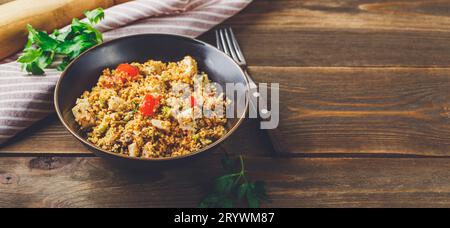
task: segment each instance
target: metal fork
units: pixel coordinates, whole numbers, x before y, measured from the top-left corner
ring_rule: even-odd
[[[239,44],[237,40],[231,27],[227,27],[223,28],[218,28],[216,31],[216,40],[218,49],[222,51],[234,59],[234,60],[243,70],[249,82],[250,93],[254,98],[258,98],[259,94],[257,85],[249,74],[247,69],[248,67],[247,63]],[[255,114],[258,115],[257,103],[257,99],[250,99],[250,103]]]

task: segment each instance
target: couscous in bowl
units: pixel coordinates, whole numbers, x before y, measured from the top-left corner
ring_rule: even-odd
[[[206,73],[198,71],[197,61],[190,56],[185,56],[181,61],[166,63],[159,61],[149,60],[144,63],[122,63],[115,70],[105,69],[95,87],[83,93],[72,110],[76,121],[87,136],[88,141],[105,150],[132,157],[151,158],[158,158],[184,156],[201,149],[216,141],[226,134],[225,126],[227,122],[225,111],[229,101],[210,79]]]
[[[192,58],[197,64],[198,72],[204,72],[210,81],[226,87],[226,83],[242,84],[241,91],[237,91],[237,96],[228,98],[231,106],[244,103],[247,110],[249,104],[246,98],[248,89],[248,83],[245,75],[241,68],[228,56],[209,44],[197,40],[179,36],[159,34],[146,34],[126,37],[104,43],[89,50],[71,63],[63,73],[57,84],[55,91],[55,107],[58,115],[63,124],[75,137],[96,154],[121,160],[144,161],[167,161],[183,159],[211,150],[228,138],[240,125],[245,117],[246,112],[237,113],[232,117],[220,120],[221,124],[216,126],[223,126],[223,130],[219,127],[217,137],[205,142],[188,152],[178,151],[172,156],[166,156],[162,150],[155,154],[144,154],[144,145],[136,156],[130,156],[128,147],[128,154],[123,151],[113,151],[114,149],[102,146],[89,139],[85,129],[81,127],[81,122],[73,115],[73,110],[77,105],[77,100],[81,98],[86,91],[91,91],[100,81],[105,69],[114,69],[122,63],[147,64],[149,59],[157,62],[166,63],[170,62],[174,63]],[[150,123],[161,118],[150,118],[148,123],[154,126],[159,123]],[[138,96],[142,99],[146,96]],[[143,103],[141,100],[135,103]],[[207,132],[208,135],[215,132]]]

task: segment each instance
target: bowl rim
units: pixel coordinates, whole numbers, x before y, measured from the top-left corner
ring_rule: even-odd
[[[55,110],[60,121],[71,134],[85,145],[94,150],[118,158],[129,160],[153,162],[158,162],[179,160],[196,156],[217,146],[230,137],[240,126],[244,120],[248,112],[249,106],[249,98],[248,98],[250,89],[249,80],[242,67],[237,64],[234,59],[214,46],[198,39],[180,35],[157,33],[146,33],[144,34],[140,34],[121,37],[100,43],[88,49],[72,61],[61,74],[61,75],[57,81],[54,92],[54,102]],[[112,152],[98,147],[79,135],[70,128],[64,119],[61,111],[58,99],[62,82],[68,71],[77,61],[88,53],[107,44],[127,39],[139,37],[147,37],[150,36],[157,36],[168,37],[196,42],[206,46],[206,47],[211,48],[226,58],[228,58],[238,68],[246,83],[247,88],[245,92],[247,98],[245,102],[245,110],[236,123],[225,135],[211,144],[201,149],[191,153],[180,156],[159,158],[152,158],[132,157],[125,155]]]

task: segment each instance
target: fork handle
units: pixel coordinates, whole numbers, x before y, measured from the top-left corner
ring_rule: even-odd
[[[247,69],[243,68],[244,72],[248,80],[250,89],[249,93],[250,101],[250,107],[253,111],[253,113],[250,113],[250,117],[253,118],[257,118],[259,113],[259,116],[264,119],[263,115],[264,116],[268,114],[268,112],[267,107],[261,107],[262,103],[268,105],[266,98],[267,97],[262,97],[260,93],[259,92],[261,91],[257,84],[254,81],[252,77],[249,73]],[[259,102],[259,107],[258,105]]]

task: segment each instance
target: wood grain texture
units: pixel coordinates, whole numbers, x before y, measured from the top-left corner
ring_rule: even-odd
[[[333,0],[321,1],[299,0],[255,0],[246,10],[225,23],[234,27],[251,67],[250,71],[257,81],[281,83],[281,124],[279,129],[269,132],[276,148],[284,154],[271,158],[272,146],[265,132],[259,130],[257,121],[248,121],[217,151],[195,160],[183,166],[126,170],[94,156],[64,130],[54,116],[40,123],[0,150],[0,207],[195,207],[202,196],[208,192],[212,179],[221,173],[219,161],[222,151],[247,154],[247,169],[251,178],[266,180],[272,202],[263,207],[450,207],[450,96],[447,91],[450,85],[450,1],[436,0]],[[201,37],[213,42],[213,32]]]
[[[345,154],[349,153],[398,154],[441,156],[450,156],[450,69],[445,68],[441,69],[435,68],[424,69],[414,68],[290,68],[252,67],[251,72],[257,81],[280,83],[280,126],[271,132],[276,149],[281,152],[288,153],[336,153]]]
[[[178,167],[125,169],[111,164],[100,158],[6,158],[0,159],[0,206],[5,207],[178,207],[195,207],[199,201],[209,190],[212,178],[221,173],[219,156],[213,155],[194,161],[184,166]],[[352,159],[298,158],[286,159],[260,158],[248,157],[246,161],[250,178],[258,179],[262,178],[266,181],[272,202],[263,204],[264,207],[446,207],[450,206],[450,159]]]
[[[240,41],[251,65],[264,66],[372,66],[450,66],[449,48],[448,42],[450,35],[450,2],[438,0],[368,0],[360,1],[350,0],[344,1],[274,0],[256,0],[242,13],[226,22],[234,27]]]

